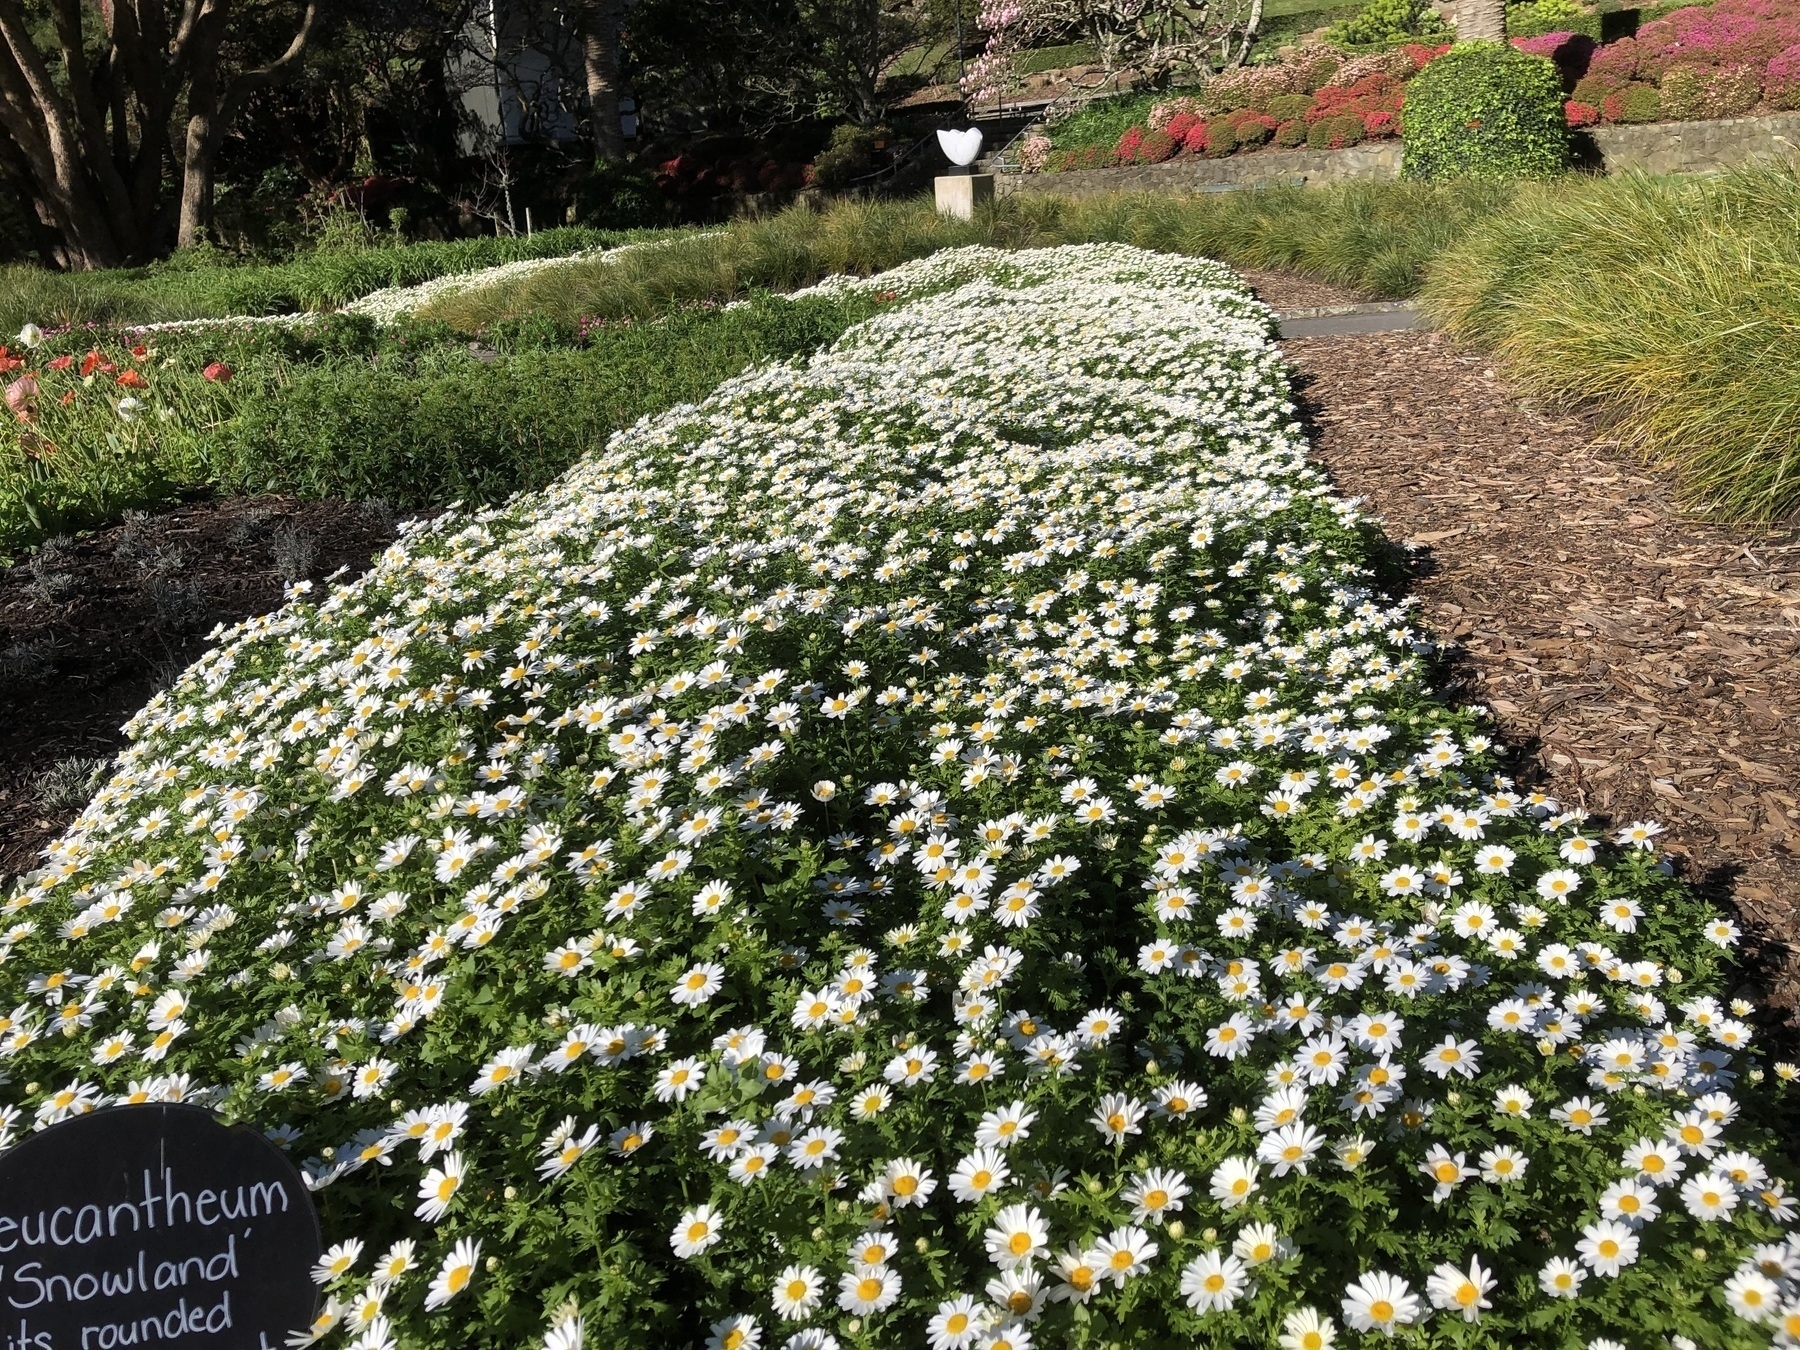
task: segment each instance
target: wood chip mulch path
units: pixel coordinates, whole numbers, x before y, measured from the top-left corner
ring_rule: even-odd
[[[1748,957],[1766,996],[1800,1027],[1800,531],[1750,533],[1686,517],[1673,502],[1668,481],[1602,440],[1589,420],[1529,406],[1508,388],[1487,358],[1434,333],[1403,332],[1289,340],[1299,400],[1315,431],[1315,454],[1345,495],[1363,497],[1395,541],[1415,546],[1422,617],[1439,637],[1456,644],[1452,696],[1489,706],[1522,759],[1520,777],[1617,823],[1656,817],[1669,828],[1664,841],[1687,875],[1739,914]]]

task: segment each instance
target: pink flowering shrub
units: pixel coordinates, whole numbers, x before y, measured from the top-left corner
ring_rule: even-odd
[[[1512,39],[1512,45],[1520,51],[1550,59],[1558,68],[1565,90],[1570,90],[1587,74],[1597,48],[1593,39],[1584,34],[1556,32],[1535,37]]]
[[[1800,42],[1800,5],[1793,0],[1719,0],[1718,4],[1685,8],[1642,26],[1636,36],[1639,78],[1656,82],[1676,64],[1751,68],[1760,79],[1769,62],[1784,49]]]
[[[1764,76],[1764,96],[1771,107],[1781,110],[1800,110],[1800,42],[1785,49],[1770,61]]]

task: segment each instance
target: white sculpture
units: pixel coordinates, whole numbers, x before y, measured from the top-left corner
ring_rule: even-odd
[[[938,129],[937,136],[940,146],[952,164],[964,168],[973,164],[979,156],[983,137],[981,129],[976,126],[962,130]]]

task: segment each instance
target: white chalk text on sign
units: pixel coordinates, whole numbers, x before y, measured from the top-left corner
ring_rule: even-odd
[[[207,1110],[178,1104],[110,1107],[48,1128],[0,1156],[0,1350],[112,1350],[148,1346],[171,1350],[280,1350],[289,1334],[310,1324],[318,1295],[309,1273],[320,1252],[320,1229],[313,1202],[298,1174],[280,1150],[248,1126],[224,1127]]]

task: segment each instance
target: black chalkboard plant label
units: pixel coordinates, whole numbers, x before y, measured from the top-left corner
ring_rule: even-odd
[[[318,1297],[312,1271],[320,1256],[320,1226],[313,1202],[295,1166],[267,1138],[248,1126],[225,1126],[206,1110],[192,1105],[148,1104],[100,1109],[43,1129],[0,1155],[0,1327],[7,1350],[117,1350],[144,1345],[185,1350],[282,1350],[290,1336],[312,1324]]]

